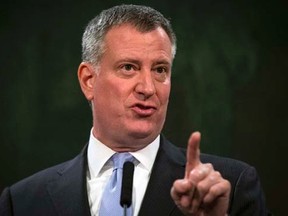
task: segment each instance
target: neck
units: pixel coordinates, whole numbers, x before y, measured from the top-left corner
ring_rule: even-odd
[[[121,138],[123,139],[120,138],[116,140],[110,139],[106,139],[102,137],[97,135],[97,132],[96,134],[94,129],[93,132],[93,136],[98,139],[98,140],[109,148],[116,152],[135,152],[140,150],[144,148],[154,141],[157,137],[158,135],[154,137],[134,138],[136,137],[129,136],[125,137],[125,139]]]

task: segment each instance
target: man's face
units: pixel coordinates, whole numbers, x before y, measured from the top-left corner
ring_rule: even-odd
[[[118,150],[137,150],[144,147],[155,139],[162,129],[165,120],[171,84],[170,83],[172,60],[171,43],[166,33],[162,28],[158,28],[150,32],[142,33],[138,31],[131,25],[120,25],[109,30],[104,40],[105,44],[105,51],[100,61],[93,83],[93,96],[92,100],[93,106],[94,136],[111,148]]]

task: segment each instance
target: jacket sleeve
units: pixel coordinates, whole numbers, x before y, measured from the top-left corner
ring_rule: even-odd
[[[5,188],[2,193],[0,197],[0,215],[3,216],[11,216],[13,215],[12,208],[12,203],[11,199],[10,190],[9,188]]]
[[[234,190],[230,192],[232,193],[232,198],[230,207],[229,211],[229,215],[255,215],[259,216],[270,215],[266,208],[265,200],[263,192],[258,175],[254,167],[249,166],[241,172],[238,178]]]

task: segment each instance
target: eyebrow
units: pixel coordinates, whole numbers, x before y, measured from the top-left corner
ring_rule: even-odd
[[[117,61],[116,60],[116,64],[118,64],[122,62],[134,63],[135,64],[142,65],[141,61],[139,60],[128,57],[129,58],[124,58]],[[169,65],[170,67],[172,66],[172,62],[169,61],[165,59],[159,59],[161,60],[157,60],[151,64],[153,65],[153,66],[162,64],[165,65]]]
[[[125,58],[121,59],[117,61],[116,60],[116,64],[118,64],[122,62],[128,62],[136,64],[141,64],[141,61],[131,58]]]
[[[168,61],[164,60],[159,60],[161,61],[156,61],[155,65],[156,63],[156,65],[161,64],[170,65],[172,64]]]

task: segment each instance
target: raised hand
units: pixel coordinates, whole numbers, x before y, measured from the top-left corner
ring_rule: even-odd
[[[200,158],[200,152],[199,147],[200,145],[201,135],[198,131],[191,134],[188,142],[187,151],[187,158],[185,174],[184,178],[175,181],[171,189],[171,196],[175,203],[178,207],[185,215],[194,216],[203,216],[205,215],[222,216],[226,215],[229,203],[229,196],[231,188],[230,183],[222,177],[220,173],[214,170],[213,166],[209,163],[205,164],[201,163]]]

